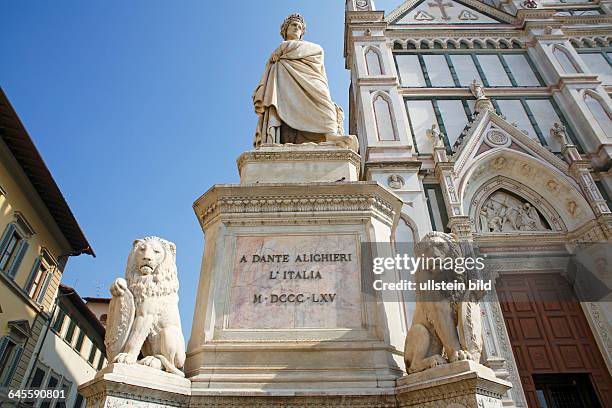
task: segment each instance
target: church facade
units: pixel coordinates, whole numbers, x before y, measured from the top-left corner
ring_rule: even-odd
[[[376,10],[373,0],[346,0],[345,59],[351,74],[349,101],[349,133],[358,136],[364,178],[387,186],[403,199],[402,217],[395,233],[395,242],[416,242],[431,230],[455,233],[460,239],[472,242],[492,260],[495,287],[481,307],[485,331],[483,362],[514,387],[504,396],[504,406],[529,407],[554,406],[555,401],[572,401],[580,406],[612,406],[610,303],[583,293],[587,291],[580,283],[582,270],[577,271],[567,259],[580,247],[612,241],[612,216],[609,205],[612,194],[612,101],[609,94],[612,89],[612,7],[608,1],[566,2],[446,0],[407,0],[390,12]],[[610,288],[611,252],[604,245],[587,257],[591,273]],[[405,315],[407,328],[411,318],[408,306]]]

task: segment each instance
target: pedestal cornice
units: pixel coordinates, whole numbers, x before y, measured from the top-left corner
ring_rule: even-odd
[[[347,213],[372,212],[375,217],[388,224],[392,224],[399,213],[402,204],[401,199],[375,182],[343,182],[341,183],[296,183],[241,185],[216,185],[195,201],[193,208],[203,229],[214,220],[223,215],[227,220],[236,219],[244,221],[250,217],[277,219],[281,213],[287,223],[290,218],[311,218],[319,214],[343,212]]]

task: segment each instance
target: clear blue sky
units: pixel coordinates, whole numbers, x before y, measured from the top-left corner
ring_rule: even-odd
[[[32,137],[97,255],[70,258],[62,282],[75,287],[82,296],[108,296],[108,287],[114,278],[122,276],[133,239],[154,234],[177,243],[182,320],[187,339],[190,333],[204,241],[203,235],[192,209],[192,202],[214,184],[239,182],[234,159],[251,146],[256,120],[250,98],[270,53],[280,43],[279,26],[285,16],[296,11],[305,15],[307,26],[306,40],[321,44],[326,51],[326,67],[333,99],[348,112],[347,100],[349,80],[343,56],[344,0],[281,0],[221,2],[132,0],[128,1],[65,1],[45,2],[23,1],[3,2],[0,17],[0,83]],[[399,0],[377,1],[378,8],[390,10]]]

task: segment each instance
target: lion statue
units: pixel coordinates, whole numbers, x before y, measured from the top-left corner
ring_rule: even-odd
[[[116,279],[110,289],[112,296],[109,307],[105,342],[108,360],[112,362],[131,364],[137,363],[158,369],[162,369],[180,376],[185,376],[181,370],[185,361],[185,347],[178,307],[178,284],[176,261],[176,245],[159,237],[147,237],[133,242],[126,269],[126,279],[120,278]],[[144,358],[138,360],[140,353]]]
[[[411,326],[405,339],[405,357],[406,369],[409,374],[422,371],[445,363],[468,359],[479,362],[482,349],[482,324],[478,299],[485,293],[468,290],[468,281],[473,277],[470,271],[459,273],[451,269],[444,269],[440,262],[430,262],[430,265],[421,264],[416,273],[416,307]],[[417,246],[417,254],[425,259],[439,259],[464,257],[463,251],[455,235],[433,231],[427,234]],[[466,290],[437,290],[425,291],[419,289],[421,284],[428,281],[443,282],[464,282]]]

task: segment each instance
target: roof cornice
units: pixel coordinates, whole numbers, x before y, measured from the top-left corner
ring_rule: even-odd
[[[94,252],[81,229],[53,177],[25,128],[1,87],[0,88],[0,136],[29,180],[60,230],[62,234],[68,242],[72,250],[70,255],[74,256],[84,253],[95,256]]]

